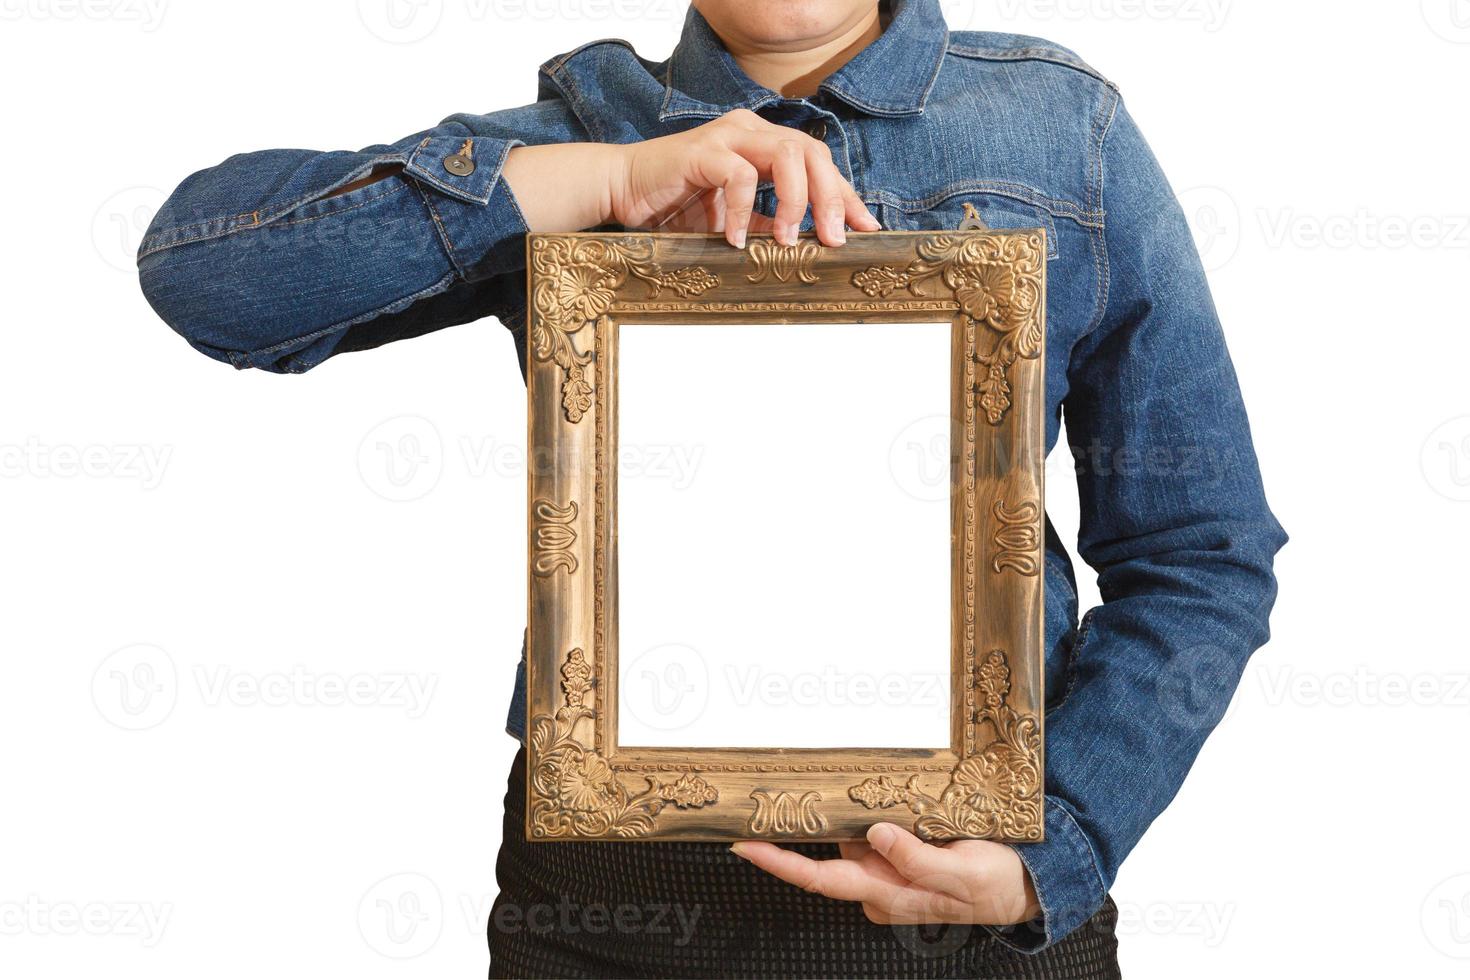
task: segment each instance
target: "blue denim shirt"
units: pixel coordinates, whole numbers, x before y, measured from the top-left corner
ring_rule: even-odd
[[[1044,909],[1042,921],[1004,934],[1018,948],[1040,949],[1075,929],[1100,907],[1123,859],[1171,799],[1230,700],[1248,656],[1265,641],[1275,587],[1271,563],[1286,536],[1267,508],[1238,387],[1203,272],[1181,209],[1115,87],[1068,50],[1037,38],[947,30],[935,0],[896,0],[886,32],[806,98],[784,98],[748,79],[694,10],[670,59],[651,63],[619,40],[596,41],[545,63],[536,104],[491,113],[454,115],[427,131],[355,152],[273,150],[235,156],[184,181],[159,213],[140,249],[141,286],[157,313],[198,350],[238,367],[299,374],[330,357],[494,315],[510,328],[525,359],[524,219],[500,169],[516,145],[578,141],[633,142],[692,128],[739,106],[822,136],[845,175],[887,229],[952,229],[973,204],[990,228],[1045,227],[1048,244],[1048,449],[1055,447],[1064,415],[1082,502],[1078,555],[1097,571],[1103,603],[1078,622],[1077,593],[1069,554],[1049,526],[1046,543],[1046,841],[1020,847]],[[333,197],[328,193],[385,165],[401,165],[400,174]],[[444,160],[459,153],[473,158],[473,173],[451,173]],[[523,728],[523,686],[519,685],[512,730]],[[757,209],[771,215],[775,201],[765,185]]]

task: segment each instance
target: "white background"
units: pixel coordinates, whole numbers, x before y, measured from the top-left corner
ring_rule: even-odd
[[[0,705],[7,792],[0,822],[0,969],[6,976],[481,976],[504,779],[515,745],[501,733],[523,619],[523,391],[508,335],[491,321],[329,363],[304,378],[237,372],[196,355],[152,317],[137,290],[131,258],[150,213],[184,175],[242,149],[271,146],[352,147],[401,137],[458,110],[483,110],[532,100],[539,61],[599,35],[625,35],[654,58],[672,48],[683,9],[675,0],[422,0],[395,31],[384,1],[0,0],[5,354],[0,359],[0,597],[6,611]],[[1128,977],[1287,975],[1461,977],[1470,963],[1470,850],[1464,756],[1470,709],[1464,620],[1470,505],[1467,143],[1459,100],[1470,78],[1470,6],[1465,1],[979,0],[949,4],[952,23],[1046,35],[1075,48],[1120,84],[1196,221],[1251,412],[1272,503],[1294,539],[1282,556],[1274,642],[1253,661],[1235,705],[1178,799],[1130,859],[1116,887]],[[1065,536],[1076,524],[1067,483],[1052,470],[1050,509]]]
[[[617,410],[620,456],[653,460],[667,447],[687,452],[689,478],[668,478],[652,467],[621,466],[617,489],[619,686],[618,744],[625,746],[708,746],[937,748],[950,745],[951,593],[952,538],[948,475],[932,493],[914,493],[892,474],[893,467],[913,468],[911,431],[915,418],[947,422],[951,413],[951,323],[716,325],[623,324],[619,329]],[[813,384],[813,364],[821,364],[824,382]]]

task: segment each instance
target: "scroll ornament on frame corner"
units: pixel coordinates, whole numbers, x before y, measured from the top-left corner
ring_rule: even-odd
[[[1043,785],[1041,768],[1042,728],[1035,715],[1016,711],[1008,702],[1012,687],[1010,666],[1004,651],[994,650],[973,671],[969,680],[974,724],[988,728],[993,738],[975,753],[959,762],[951,773],[947,785],[932,794],[922,788],[918,774],[899,784],[888,776],[876,776],[850,788],[849,797],[869,809],[889,809],[904,804],[915,814],[914,833],[925,840],[996,839],[1015,841],[1041,841],[1043,834]]]
[[[530,831],[538,839],[574,838],[641,837],[653,832],[659,815],[668,805],[680,809],[698,809],[719,801],[719,791],[695,773],[685,773],[665,782],[646,775],[642,790],[629,789],[604,757],[577,736],[583,722],[596,718],[593,671],[582,648],[570,650],[561,669],[562,704],[553,713],[534,716],[530,730],[531,788]]]
[[[632,236],[618,239],[544,236],[533,239],[530,262],[535,275],[532,303],[534,313],[530,340],[531,354],[537,361],[550,361],[563,371],[561,406],[568,422],[577,424],[592,407],[595,392],[585,370],[593,358],[592,352],[577,349],[575,335],[607,314],[630,278],[640,280],[647,285],[649,298],[656,299],[667,289],[684,298],[693,298],[719,286],[719,277],[702,266],[689,266],[665,271],[653,260],[654,246],[652,238]]]
[[[975,358],[985,370],[974,390],[991,426],[1000,426],[1012,406],[1010,370],[1017,361],[1040,358],[1044,344],[1044,289],[1045,247],[1040,233],[975,235],[943,234],[921,239],[917,245],[918,258],[902,269],[887,265],[871,267],[854,273],[852,283],[870,297],[884,298],[901,289],[922,297],[925,284],[936,279],[952,292],[960,309],[971,322],[985,325],[996,339],[987,352],[976,351]]]

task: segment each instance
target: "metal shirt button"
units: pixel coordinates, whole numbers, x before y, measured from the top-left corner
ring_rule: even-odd
[[[825,121],[818,119],[807,122],[803,127],[804,131],[814,139],[820,141],[824,140],[826,134],[827,128]]]
[[[443,165],[446,171],[455,176],[464,177],[473,174],[476,168],[472,159],[462,154],[455,154],[444,158]]]

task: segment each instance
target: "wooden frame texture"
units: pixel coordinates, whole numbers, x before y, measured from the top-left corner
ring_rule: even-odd
[[[982,838],[1029,843],[1043,839],[1043,462],[1045,454],[1044,372],[1046,243],[1043,230],[886,232],[851,235],[845,246],[832,250],[807,237],[790,247],[761,236],[739,251],[712,235],[616,233],[529,235],[529,398],[528,839],[851,840],[882,819],[905,822],[926,839]],[[929,322],[947,319],[952,328],[952,618],[951,745],[937,749],[757,749],[623,748],[617,742],[617,341],[620,322],[708,323]]]

